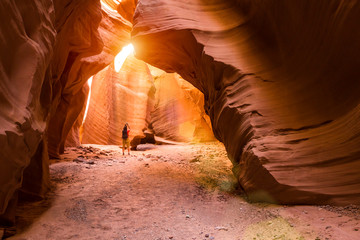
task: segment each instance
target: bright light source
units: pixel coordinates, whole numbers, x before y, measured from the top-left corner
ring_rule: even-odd
[[[88,111],[90,101],[91,93],[91,88],[93,77],[92,75],[88,80],[87,83],[89,87],[89,91],[87,101],[86,107],[83,119],[82,124],[84,124]]]
[[[134,52],[134,48],[132,44],[128,44],[130,45],[125,46],[116,56],[114,60],[115,71],[118,72],[119,72],[122,66],[126,59],[130,54]]]
[[[116,10],[112,9],[109,5],[102,1],[101,0],[101,5],[106,9],[109,11],[114,13],[118,13]]]

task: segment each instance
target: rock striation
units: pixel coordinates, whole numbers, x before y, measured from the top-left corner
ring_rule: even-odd
[[[360,203],[360,153],[358,147],[360,143],[360,103],[358,73],[360,46],[359,41],[360,35],[353,31],[359,27],[360,4],[354,1],[265,1],[192,1],[139,1],[136,9],[132,34],[137,57],[168,72],[176,72],[200,90],[205,95],[205,108],[210,117],[215,136],[224,143],[234,167],[233,171],[251,200],[291,204],[328,204]]]
[[[125,19],[116,11],[112,9],[105,3],[94,0],[89,1],[80,1],[74,2],[70,0],[68,5],[62,1],[55,2],[55,10],[60,15],[57,21],[58,37],[57,45],[55,45],[55,55],[52,62],[52,67],[56,73],[54,77],[57,84],[55,88],[57,92],[54,96],[55,107],[49,125],[48,135],[49,141],[49,156],[59,158],[59,154],[63,153],[66,139],[74,124],[82,110],[86,99],[84,85],[90,77],[111,63],[117,53],[125,45],[130,41],[131,22]]]
[[[82,139],[81,143],[103,144],[118,145],[122,145],[121,130],[127,121],[131,127],[131,138],[133,149],[137,145],[144,142],[147,137],[154,143],[154,135],[166,140],[188,142],[192,141],[197,142],[214,140],[210,125],[210,119],[205,113],[203,106],[204,104],[203,95],[195,88],[176,74],[169,74],[155,69],[144,62],[136,59],[133,55],[128,56],[119,72],[115,72],[113,64],[109,66],[95,75],[92,80],[90,101],[87,115],[84,123]]]
[[[150,104],[152,100],[154,86],[152,77],[146,63],[137,59],[130,55],[126,60],[119,72],[115,72],[113,64],[107,67],[94,76],[91,88],[91,94],[88,112],[84,124],[82,143],[88,143],[108,145],[122,145],[122,128],[127,121],[131,127],[130,139],[137,135],[144,136],[143,129],[147,128],[149,122],[148,118],[151,110]]]
[[[52,1],[38,0],[17,1],[1,0],[0,7],[0,226],[14,222],[14,211],[18,194],[33,198],[43,197],[48,187],[48,155],[59,158],[64,149],[67,136],[72,135],[69,145],[79,143],[78,134],[88,90],[85,84],[89,78],[108,66],[99,75],[114,75],[102,79],[95,77],[95,85],[106,79],[111,82],[99,87],[110,94],[114,85],[126,96],[134,95],[131,88],[139,88],[143,96],[134,97],[129,106],[147,105],[135,111],[125,109],[115,110],[119,105],[107,105],[112,109],[105,122],[95,118],[96,102],[102,102],[99,91],[84,129],[101,129],[98,124],[116,137],[84,135],[84,140],[118,144],[119,138],[114,122],[121,122],[124,114],[133,119],[134,133],[141,135],[145,126],[169,139],[186,140],[203,135],[195,129],[208,133],[205,111],[210,117],[213,131],[217,139],[223,142],[234,166],[233,171],[250,199],[290,204],[335,204],[360,203],[360,124],[360,83],[357,70],[360,63],[360,36],[359,32],[360,4],[356,1],[326,0],[311,1],[261,0],[206,1],[166,0],[124,0],[118,3],[108,0],[56,0]],[[170,73],[176,72],[203,93],[205,110],[196,109],[192,114],[184,109],[202,104],[201,96],[175,75],[162,76],[153,82],[144,62],[140,63],[142,73],[123,73],[120,82],[111,65],[115,55],[132,40],[136,50],[136,57]],[[169,113],[178,120],[179,127],[169,127],[170,120],[161,121]],[[127,63],[130,72],[134,67],[131,62],[140,61],[133,58]],[[189,116],[197,113],[199,118],[191,122]],[[152,93],[152,84],[158,85],[160,90]],[[113,100],[121,102],[121,96],[108,96]],[[181,91],[170,88],[170,82],[178,86]],[[179,102],[168,91],[180,98]]]
[[[48,171],[47,154],[47,147],[43,134],[46,128],[46,124],[51,98],[51,82],[49,78],[51,73],[48,69],[53,53],[53,47],[56,37],[54,8],[49,1],[40,0],[16,1],[5,0],[0,2],[0,113],[0,225],[9,224],[14,221],[14,211],[17,199],[17,190],[22,187],[22,191],[32,196],[42,196],[47,188]]]
[[[0,168],[0,225],[8,225],[14,222],[16,204],[20,188],[20,194],[35,199],[43,196],[48,187],[48,154],[53,157],[58,157],[63,150],[66,138],[82,110],[88,89],[84,85],[88,78],[112,62],[116,53],[130,41],[131,22],[127,20],[116,11],[108,8],[98,0],[82,0],[78,1],[62,0],[47,1],[43,0],[15,1],[3,0],[0,4],[0,41],[1,45],[0,56]]]
[[[155,77],[155,90],[154,108],[151,113],[151,126],[155,135],[164,138],[168,140],[184,142],[198,142],[213,141],[215,140],[212,132],[210,120],[204,110],[204,99],[203,94],[183,79],[177,74],[164,73],[164,74]]]

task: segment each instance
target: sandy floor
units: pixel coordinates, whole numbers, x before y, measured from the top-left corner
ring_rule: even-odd
[[[242,239],[246,240],[273,239],[337,239],[360,239],[360,207],[350,206],[342,207],[320,206],[284,206],[248,203],[243,195],[235,191],[235,182],[231,173],[231,164],[227,158],[223,146],[219,143],[211,144],[164,146],[142,145],[140,151],[133,151],[130,156],[121,154],[121,150],[116,146],[87,145],[80,148],[68,148],[62,160],[53,160],[50,168],[52,188],[47,199],[40,202],[21,205],[18,212],[18,234],[9,239],[101,239],[138,240],[149,239],[153,240],[178,239],[192,240],[205,239],[233,240]]]

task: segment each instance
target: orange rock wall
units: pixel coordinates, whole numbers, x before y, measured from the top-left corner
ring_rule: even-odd
[[[154,108],[151,113],[151,120],[152,128],[156,136],[162,137],[169,140],[186,142],[213,141],[214,139],[211,128],[210,121],[204,110],[204,102],[202,93],[196,89],[190,84],[184,80],[177,74],[171,74],[165,73],[155,78],[155,99]]]
[[[359,34],[353,31],[359,27],[360,3],[353,1],[238,1],[163,1],[140,1],[136,10],[132,35],[137,57],[169,72],[177,72],[205,94],[205,109],[210,116],[216,137],[223,142],[234,165],[234,172],[250,199],[280,203],[340,203],[360,203],[360,153],[357,146],[360,146],[360,128],[358,123],[360,119],[360,83],[357,79],[360,49]]]
[[[65,144],[65,148],[68,147],[76,147],[81,145],[82,136],[83,128],[83,121],[85,113],[86,108],[86,104],[89,96],[89,92],[90,88],[88,84],[87,83],[83,85],[82,91],[84,95],[85,99],[81,98],[80,99],[83,106],[80,113],[74,123],[66,139]]]
[[[66,8],[61,9],[64,3],[60,1],[55,3],[55,10],[59,4],[58,13],[67,18],[62,18],[57,21],[59,41],[55,47],[55,57],[52,64],[54,69],[63,69],[56,76],[59,80],[55,88],[57,91],[54,97],[58,103],[55,107],[50,121],[48,134],[49,138],[49,153],[51,157],[59,157],[59,153],[63,153],[66,139],[72,127],[83,108],[86,97],[82,88],[86,81],[93,75],[113,61],[115,55],[129,41],[130,37],[131,23],[125,19],[117,12],[108,8],[107,6],[97,0],[85,1],[69,2]]]
[[[122,128],[127,121],[131,127],[130,135],[130,139],[137,135],[143,136],[143,129],[147,128],[148,121],[147,117],[149,113],[148,104],[153,86],[153,80],[147,65],[142,61],[140,61],[129,55],[118,74],[114,69],[112,64],[94,76],[91,91],[91,95],[88,113],[84,125],[82,143],[105,144],[122,145]]]
[[[111,65],[94,76],[91,91],[91,95],[88,113],[84,125],[83,132],[82,143],[105,144],[122,145],[121,131],[126,121],[131,125],[131,140],[136,136],[141,137],[145,137],[144,132],[146,129],[155,135],[168,140],[188,142],[193,141],[213,141],[214,139],[211,129],[209,117],[205,114],[203,106],[204,105],[203,96],[199,91],[176,74],[170,74],[164,73],[153,78],[147,65],[142,61],[137,60],[133,56],[129,56],[118,74]]]
[[[47,70],[53,53],[52,45],[55,43],[56,31],[53,23],[55,18],[53,6],[47,1],[32,0],[26,1],[15,1],[5,0],[0,2],[0,127],[0,223],[14,220],[13,211],[8,205],[14,206],[18,189],[23,185],[23,191],[33,195],[42,195],[46,189],[46,183],[43,178],[48,177],[47,161],[43,157],[44,150],[46,156],[46,143],[43,136],[46,126],[46,120],[49,110],[49,103],[51,99],[51,84],[49,80],[50,72]],[[29,165],[32,171],[26,170]]]
[[[131,22],[122,17],[118,12],[104,7],[99,0],[82,0],[78,1],[64,0],[46,1],[42,0],[16,1],[3,0],[0,4],[0,78],[0,202],[0,225],[11,224],[14,220],[15,208],[18,194],[17,190],[21,189],[21,197],[25,193],[27,197],[36,198],[43,196],[48,186],[48,153],[54,157],[59,157],[59,153],[63,151],[65,140],[67,136],[82,110],[86,95],[84,84],[88,78],[112,62],[116,53],[130,41]]]
[[[0,178],[0,225],[5,220],[13,221],[18,188],[31,197],[42,197],[48,185],[47,150],[55,158],[63,151],[66,138],[82,110],[86,96],[84,85],[87,79],[111,63],[114,57],[130,40],[130,31],[135,45],[137,57],[169,72],[177,72],[204,94],[205,111],[209,114],[216,137],[224,143],[240,183],[251,199],[285,203],[360,203],[360,153],[358,149],[360,145],[360,102],[358,72],[360,49],[359,32],[360,4],[356,1],[325,0],[288,1],[284,0],[188,1],[183,0],[125,1],[116,10],[97,0],[56,0],[52,1],[38,0],[17,1],[1,0],[0,5]],[[134,126],[146,125],[152,101],[147,101],[147,110],[142,110],[140,120]],[[113,137],[117,135],[117,127],[112,130]],[[131,120],[136,118],[127,109]]]

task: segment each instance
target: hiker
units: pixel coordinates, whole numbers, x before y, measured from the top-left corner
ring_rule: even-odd
[[[130,142],[129,137],[130,127],[128,123],[127,122],[124,126],[124,127],[122,131],[122,142],[123,146],[122,148],[123,156],[125,151],[125,146],[127,147],[128,151],[128,155],[130,155]]]

